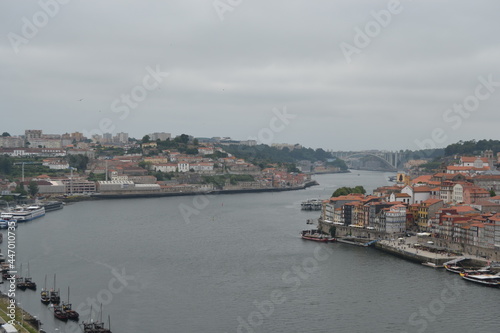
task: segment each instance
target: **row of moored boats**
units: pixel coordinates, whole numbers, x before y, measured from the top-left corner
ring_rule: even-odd
[[[464,258],[460,258],[444,263],[443,265],[446,270],[450,272],[458,274],[465,280],[476,283],[482,285],[492,287],[500,287],[500,273],[496,273],[492,270],[490,266],[485,267],[476,269],[475,268],[462,266],[460,263],[468,259]]]
[[[15,222],[14,226],[17,227],[17,223],[27,222],[44,216],[46,212],[62,209],[64,203],[57,201],[44,202],[46,203],[27,205],[19,205],[13,208],[8,208],[0,213],[0,229],[12,226],[12,222]],[[69,301],[69,296],[70,290],[68,286],[68,297],[67,302],[61,302],[60,290],[56,288],[56,277],[54,274],[54,287],[47,290],[47,275],[45,278],[45,284],[40,293],[40,300],[44,305],[49,305],[53,311],[54,317],[62,321],[66,321],[70,320],[79,322],[80,314],[72,308],[72,304]],[[4,262],[0,264],[1,275],[3,279],[7,279],[13,275],[15,276],[16,285],[16,289],[23,291],[28,289],[36,292],[37,286],[29,274],[29,263],[28,266],[28,275],[23,277],[10,270],[11,266]],[[83,322],[81,323],[84,333],[111,333],[110,327],[106,328],[104,323],[102,320]],[[0,261],[6,261],[4,257],[0,255]]]
[[[460,264],[468,259],[465,258],[458,258],[442,264],[447,271],[458,274],[465,280],[486,286],[493,287],[500,287],[500,273],[496,273],[490,269],[491,267],[478,268],[466,267]],[[338,241],[338,240],[323,233],[316,229],[312,229],[310,230],[304,230],[300,233],[302,239],[325,243]],[[437,267],[435,264],[433,267]]]

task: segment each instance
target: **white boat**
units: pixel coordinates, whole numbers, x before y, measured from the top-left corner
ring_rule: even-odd
[[[486,274],[475,274],[461,273],[462,278],[466,280],[484,285],[494,287],[500,287],[500,275]]]
[[[18,222],[26,222],[41,217],[45,215],[45,208],[37,205],[31,205],[26,207],[22,206],[18,206],[14,209],[10,211],[4,212],[1,213],[0,218],[6,220],[10,220],[14,219]]]

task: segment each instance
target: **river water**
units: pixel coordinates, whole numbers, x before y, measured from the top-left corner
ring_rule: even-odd
[[[47,332],[82,332],[76,325],[57,321],[47,307],[39,301],[39,292],[47,274],[47,287],[52,287],[54,274],[63,299],[67,298],[67,287],[71,287],[70,300],[85,320],[99,317],[99,304],[103,303],[103,320],[107,323],[109,314],[112,332],[399,332],[499,332],[500,291],[474,285],[461,280],[459,276],[402,260],[369,248],[360,248],[342,244],[319,244],[301,240],[298,232],[307,228],[306,219],[319,217],[319,212],[300,212],[300,201],[312,198],[328,198],[337,187],[363,185],[370,192],[376,187],[388,184],[386,172],[353,171],[349,174],[319,175],[315,178],[321,185],[304,190],[290,192],[142,199],[109,200],[75,203],[37,220],[18,226],[16,247],[18,263],[22,263],[25,270],[29,260],[31,275],[38,284],[38,291],[17,291],[17,300],[27,311],[41,319]],[[1,251],[6,253],[6,240]]]

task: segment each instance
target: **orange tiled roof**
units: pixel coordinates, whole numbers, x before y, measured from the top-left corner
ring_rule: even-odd
[[[422,175],[412,180],[412,184],[416,184],[420,182],[423,183],[428,183],[433,176],[434,175]]]

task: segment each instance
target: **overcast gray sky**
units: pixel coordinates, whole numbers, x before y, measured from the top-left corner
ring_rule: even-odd
[[[382,149],[418,149],[420,144],[443,146],[461,140],[489,138],[499,139],[500,67],[500,4],[499,0],[481,1],[370,1],[257,0],[107,1],[51,0],[32,1],[2,0],[0,4],[0,97],[2,113],[1,131],[22,135],[25,129],[41,129],[46,133],[107,131],[126,132],[137,139],[150,132],[185,133],[199,137],[226,136],[243,140],[255,136],[263,142],[297,143],[316,148],[341,150]],[[275,114],[286,109],[288,115],[284,124]],[[467,103],[465,108],[453,110],[453,105]],[[149,72],[160,71],[155,80]]]

